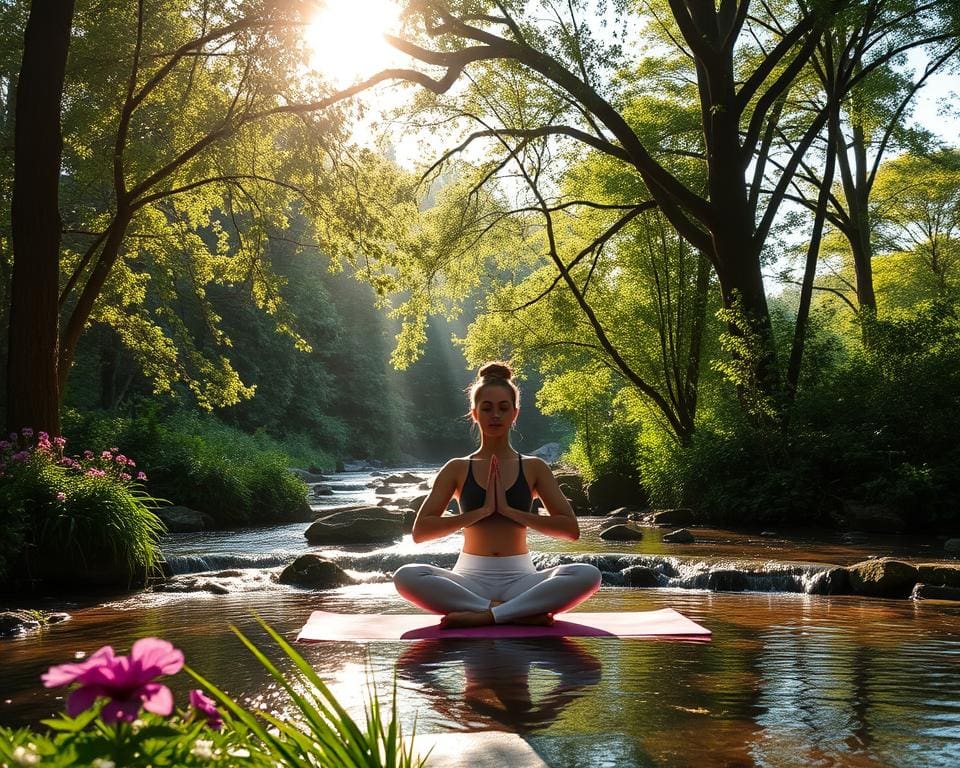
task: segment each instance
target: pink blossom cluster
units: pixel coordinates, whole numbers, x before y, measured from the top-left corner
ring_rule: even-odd
[[[167,686],[157,682],[157,678],[178,673],[184,664],[184,654],[169,642],[155,637],[138,639],[133,645],[128,656],[116,655],[111,645],[102,647],[83,662],[52,666],[41,678],[46,688],[70,685],[75,686],[67,700],[66,711],[73,718],[102,700],[106,700],[100,714],[103,721],[110,724],[118,721],[133,722],[142,709],[163,716],[171,716],[174,706],[173,694]],[[197,716],[204,718],[212,729],[222,728],[223,721],[214,701],[199,690],[192,690],[189,695],[190,705]]]
[[[98,454],[86,449],[81,455],[70,456],[63,453],[67,442],[61,435],[51,438],[45,431],[35,432],[31,427],[23,427],[19,433],[11,432],[6,440],[0,440],[0,479],[4,478],[5,473],[18,465],[26,464],[36,457],[53,462],[67,469],[83,473],[87,477],[104,478],[109,477],[122,482],[146,482],[148,478],[144,471],[136,471],[135,475],[136,464],[134,460],[124,455],[115,446]],[[57,499],[62,502],[67,497],[62,493],[57,493]]]

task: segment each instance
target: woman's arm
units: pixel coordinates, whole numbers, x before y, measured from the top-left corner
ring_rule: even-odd
[[[532,490],[541,500],[547,513],[546,515],[516,509],[508,506],[502,481],[498,483],[497,512],[511,520],[546,535],[567,540],[577,540],[580,535],[579,525],[570,503],[564,495],[548,465],[540,459],[527,459],[524,466],[532,470],[533,482],[528,481]]]
[[[444,511],[456,492],[459,468],[457,459],[452,459],[446,464],[437,475],[430,493],[418,512],[413,525],[412,536],[414,542],[419,543],[443,537],[476,523],[492,514],[494,510],[493,495],[488,493],[484,505],[477,509],[458,515],[443,516]]]

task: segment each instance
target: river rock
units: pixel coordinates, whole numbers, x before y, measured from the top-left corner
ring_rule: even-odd
[[[609,512],[604,516],[608,519],[638,519],[631,516],[641,513],[641,509],[633,506],[621,506]]]
[[[406,533],[412,529],[413,522],[416,516],[416,511],[410,508],[400,509],[388,509],[381,506],[357,505],[337,510],[331,514],[319,516],[318,520],[328,525],[339,525],[360,519],[382,520],[390,522],[399,521]]]
[[[647,566],[630,566],[623,570],[622,574],[624,578],[624,586],[639,588],[651,588],[660,586],[657,572]]]
[[[613,541],[628,541],[639,540],[643,538],[643,533],[635,528],[625,524],[617,524],[604,529],[599,535],[601,539]]]
[[[329,522],[325,519],[315,520],[303,534],[311,544],[354,544],[387,543],[401,538],[404,532],[402,519],[391,517],[387,518],[359,517],[354,516],[348,519]]]
[[[40,618],[35,612],[29,611],[4,611],[0,613],[0,638],[23,634],[38,630],[41,625]]]
[[[325,482],[329,479],[322,474],[314,473],[304,469],[296,468],[288,468],[288,471],[298,477],[299,479],[308,484]]]
[[[888,506],[883,504],[864,504],[848,500],[842,503],[841,525],[845,528],[876,533],[899,533],[905,530],[905,524],[903,519],[898,513]]]
[[[932,599],[937,600],[960,601],[960,589],[952,587],[933,585],[922,583],[917,583],[914,587],[910,596],[913,600]]]
[[[662,535],[662,542],[686,544],[695,542],[695,537],[687,528],[682,528],[675,531]]]
[[[934,564],[920,564],[917,566],[918,570],[918,581],[930,585],[940,585],[960,589],[960,566]]]
[[[729,569],[721,569],[707,573],[706,586],[710,590],[722,592],[735,592],[750,590],[750,584],[749,579],[746,574],[740,571]]]
[[[646,506],[646,496],[643,490],[635,480],[618,473],[606,473],[599,476],[587,486],[586,491],[590,505],[599,515],[621,506],[631,504],[641,506]]]
[[[214,529],[216,525],[214,518],[208,514],[182,506],[175,506],[163,507],[153,510],[157,517],[159,517],[166,527],[169,533],[196,532]]]
[[[655,510],[648,515],[648,522],[655,525],[662,526],[685,526],[694,524],[695,520],[694,512],[688,508],[673,508],[667,509]]]
[[[315,497],[328,496],[334,495],[334,490],[329,485],[318,483],[312,487],[312,492]]]
[[[554,473],[560,488],[564,495],[570,502],[576,516],[592,515],[592,506],[585,490],[583,477],[578,473],[568,470],[563,470]]]
[[[951,538],[946,540],[944,544],[944,550],[950,552],[960,552],[960,538]]]
[[[835,566],[823,571],[813,583],[810,594],[829,595],[849,594],[851,590],[849,572],[847,568],[840,566]]]
[[[413,484],[424,482],[425,478],[409,472],[405,472],[401,474],[394,474],[387,477],[383,480],[384,484],[400,485]]]
[[[306,554],[299,557],[282,571],[279,578],[280,583],[312,588],[317,589],[327,589],[339,587],[355,583],[354,579],[333,562],[314,554]]]
[[[862,562],[849,566],[850,584],[853,593],[863,595],[881,597],[903,598],[909,596],[920,573],[915,565],[889,558],[879,558]]]
[[[395,489],[388,485],[380,485],[375,488],[375,495],[391,495],[396,493]]]

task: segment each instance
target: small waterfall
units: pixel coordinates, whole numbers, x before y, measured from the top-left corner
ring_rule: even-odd
[[[166,562],[171,574],[178,575],[235,569],[264,569],[290,564],[297,556],[288,552],[273,552],[275,553],[251,554],[217,553],[206,555],[175,555],[166,557]]]

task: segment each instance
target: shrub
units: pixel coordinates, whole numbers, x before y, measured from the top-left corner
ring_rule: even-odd
[[[33,430],[25,427],[20,434],[12,433],[7,440],[0,441],[0,506],[8,511],[9,521],[0,564],[0,580],[14,580],[16,566],[23,564],[29,577],[45,580],[83,581],[116,585],[145,577],[158,561],[157,541],[164,527],[152,510],[158,502],[146,493],[142,485],[147,478],[133,460],[113,449],[95,453],[89,450],[78,456],[64,455],[66,439],[41,432],[34,438]]]

